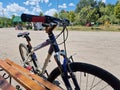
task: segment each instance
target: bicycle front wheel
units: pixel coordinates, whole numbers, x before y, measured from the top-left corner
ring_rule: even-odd
[[[120,80],[118,79],[114,76],[108,72],[103,69],[93,65],[84,63],[76,62],[75,63],[71,63],[70,66],[70,67],[72,71],[76,76],[78,82],[81,89],[82,90],[120,90]],[[62,83],[62,79],[59,78],[62,78],[58,76],[60,76],[60,72],[58,66],[57,68],[53,70],[48,78],[49,81],[52,82],[53,82],[58,85],[59,82],[59,85],[62,89],[67,90],[65,87],[63,81]],[[69,80],[73,88],[72,90],[75,90],[73,84],[71,80],[71,78],[69,78]]]

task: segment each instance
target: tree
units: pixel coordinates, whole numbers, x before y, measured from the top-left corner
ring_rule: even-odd
[[[11,19],[4,17],[0,17],[0,27],[7,27],[12,25]]]
[[[69,11],[68,15],[68,19],[72,22],[76,21],[75,20],[75,15],[74,11]]]
[[[72,22],[76,21],[75,20],[75,12],[73,11],[69,11],[61,10],[59,14],[59,18],[63,18],[64,20],[64,18],[68,19]],[[56,17],[58,17],[58,14],[56,13],[53,15]]]
[[[59,14],[58,13],[54,13],[54,15],[53,16],[57,18],[59,17]]]
[[[88,7],[92,7],[92,8],[96,7],[97,3],[96,0],[79,0],[81,1],[77,4],[75,12],[78,13],[83,9],[81,8]]]
[[[89,17],[88,16],[89,11],[88,13],[89,9],[90,8],[85,7],[84,8],[83,7],[79,13],[76,14],[78,14],[76,19],[76,23],[81,22],[79,23],[83,25],[86,24],[86,22],[87,22]]]
[[[60,18],[64,18],[68,19],[68,16],[69,12],[64,10],[61,10],[60,14],[59,12],[59,16]]]
[[[11,21],[11,25],[14,26],[15,24],[13,22],[14,17],[15,19],[15,15],[12,15]]]
[[[76,21],[77,19],[76,23],[77,21],[77,24],[79,19],[79,22],[83,25],[87,24],[85,23],[96,22],[100,16],[99,9],[97,8],[93,8],[90,6],[88,7],[86,7],[82,8],[80,12],[78,13],[77,17]]]
[[[104,15],[105,14],[109,16],[113,14],[114,14],[114,5],[109,4],[107,5],[106,6],[104,11]]]
[[[114,14],[110,16],[109,15],[110,23],[113,24],[118,24],[119,23],[119,19],[116,18]]]
[[[39,16],[43,16],[43,14],[44,13],[40,12]]]
[[[97,3],[97,5],[99,8],[104,7],[105,9],[105,5],[106,6],[104,2],[100,1]]]
[[[115,15],[118,20],[119,18],[119,23],[120,21],[120,3],[118,3],[115,7],[114,11],[114,15]]]
[[[80,17],[80,13],[75,13],[75,20],[74,24],[76,25],[80,25],[81,24]]]
[[[77,5],[76,10],[75,10],[78,15],[77,16],[78,19],[78,16],[81,23],[82,24],[86,24],[88,22],[96,22],[101,16],[102,18],[102,14],[103,16],[105,12],[103,11],[105,11],[105,7],[106,7],[105,3],[101,1],[91,0],[80,0],[80,1]]]

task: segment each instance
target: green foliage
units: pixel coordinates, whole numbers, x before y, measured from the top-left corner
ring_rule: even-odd
[[[11,23],[11,19],[3,17],[0,17],[0,27],[7,27],[11,26],[12,22]]]
[[[79,0],[81,1],[77,4],[75,12],[76,15],[75,20],[75,24],[79,25],[78,24],[84,25],[88,22],[92,22],[97,23],[105,24],[106,21],[112,24],[117,23],[118,23],[118,19],[120,19],[120,3],[118,2],[117,1],[116,5],[108,4],[106,4],[100,0],[96,2],[96,0]]]
[[[57,18],[59,17],[58,13],[55,13],[53,16]]]
[[[114,13],[116,17],[116,18],[120,19],[120,3],[119,3],[115,6]]]
[[[74,11],[69,11],[68,15],[68,19],[72,22],[76,21],[75,20],[75,15]]]
[[[44,13],[40,12],[39,16],[43,16],[43,14]]]
[[[60,14],[59,12],[59,17],[62,18],[67,18],[68,20],[68,13],[70,12],[63,10],[61,10]]]
[[[60,18],[64,18],[68,19],[72,22],[76,21],[75,20],[75,12],[73,11],[69,11],[61,10],[61,13],[60,11],[59,16],[56,12],[54,15],[56,17],[60,16],[58,17]]]
[[[77,5],[75,12],[77,13],[81,11],[83,9],[81,8],[88,7],[90,6],[91,7],[96,7],[97,3],[95,0],[80,0],[80,1]]]
[[[58,13],[56,13],[55,12],[54,17],[63,18],[69,19],[74,25],[85,25],[87,23],[92,23],[90,22],[98,23],[102,23],[100,24],[104,25],[107,23],[105,22],[112,24],[117,24],[119,23],[120,25],[120,0],[118,1],[117,2],[115,5],[111,4],[106,4],[103,2],[101,1],[103,0],[80,0],[78,4],[77,3],[75,11],[68,11],[62,10]],[[13,22],[12,22],[14,17],[16,16],[14,14],[11,19],[3,17],[0,18],[0,26],[6,27],[11,26],[13,26]],[[43,14],[41,11],[39,15],[42,16],[43,16]],[[22,23],[23,25],[26,23]]]

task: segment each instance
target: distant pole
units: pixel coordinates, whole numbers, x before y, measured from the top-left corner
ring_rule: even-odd
[[[59,0],[57,0],[57,4],[58,16],[59,18],[59,6],[58,8],[59,4]]]
[[[2,9],[3,19],[3,26],[5,26],[5,20],[4,9]]]
[[[4,18],[4,9],[2,9],[2,14]]]
[[[58,5],[59,1],[57,0],[57,11],[58,9]]]
[[[3,28],[5,25],[4,14],[4,9],[2,9],[3,21]]]

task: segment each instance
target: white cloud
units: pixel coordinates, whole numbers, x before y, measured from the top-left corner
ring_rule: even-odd
[[[54,9],[50,9],[44,13],[46,14],[44,15],[48,15],[53,16],[56,12],[57,14],[57,10],[53,8]]]
[[[3,8],[2,3],[0,3],[0,9],[2,9],[2,12],[0,13],[0,15],[3,15],[4,14],[5,17],[11,17],[12,15],[18,15],[24,12],[29,12],[29,10],[24,7],[20,6],[19,4],[16,3],[8,4],[5,8]],[[1,10],[0,11],[1,11]]]
[[[49,2],[48,7],[52,6],[52,3],[50,3]]]
[[[75,4],[73,3],[69,3],[69,6],[75,6]]]
[[[102,0],[102,2],[106,3],[106,0]]]
[[[48,0],[27,0],[26,2],[22,2],[26,5],[35,5],[41,3],[39,2],[44,3],[42,2],[48,3],[50,1]]]
[[[31,2],[27,1],[22,3],[26,4],[24,5],[29,5],[30,3]]]
[[[106,3],[106,0],[94,0],[97,1],[101,1],[105,3]]]
[[[39,4],[40,0],[27,0],[26,2],[22,2],[26,5],[34,5]]]
[[[39,5],[40,4],[36,4],[37,5],[33,6],[35,4],[32,4],[28,7],[30,7],[30,9],[28,9],[24,7],[19,5],[19,4],[16,3],[8,4],[4,9],[2,4],[0,1],[0,16],[3,16],[3,13],[5,17],[9,17],[9,18],[13,15],[19,16],[20,15],[22,14],[20,13],[36,14],[40,15],[38,14],[43,11],[41,9]]]
[[[3,4],[4,3],[0,2],[0,16],[3,16]]]
[[[62,8],[63,9],[67,8],[67,7],[66,3],[61,4],[63,5],[58,5],[58,8]]]
[[[50,1],[48,0],[44,0],[45,3],[48,3]]]
[[[35,8],[34,6],[31,13],[34,14],[38,13],[36,14],[38,14],[43,11],[41,10],[40,6],[37,5]]]
[[[26,11],[28,10],[24,7],[18,5],[20,4],[14,3],[12,4],[10,4],[6,6],[6,11],[13,12],[17,12]]]
[[[3,8],[3,4],[4,3],[0,2],[0,10],[4,9]]]

